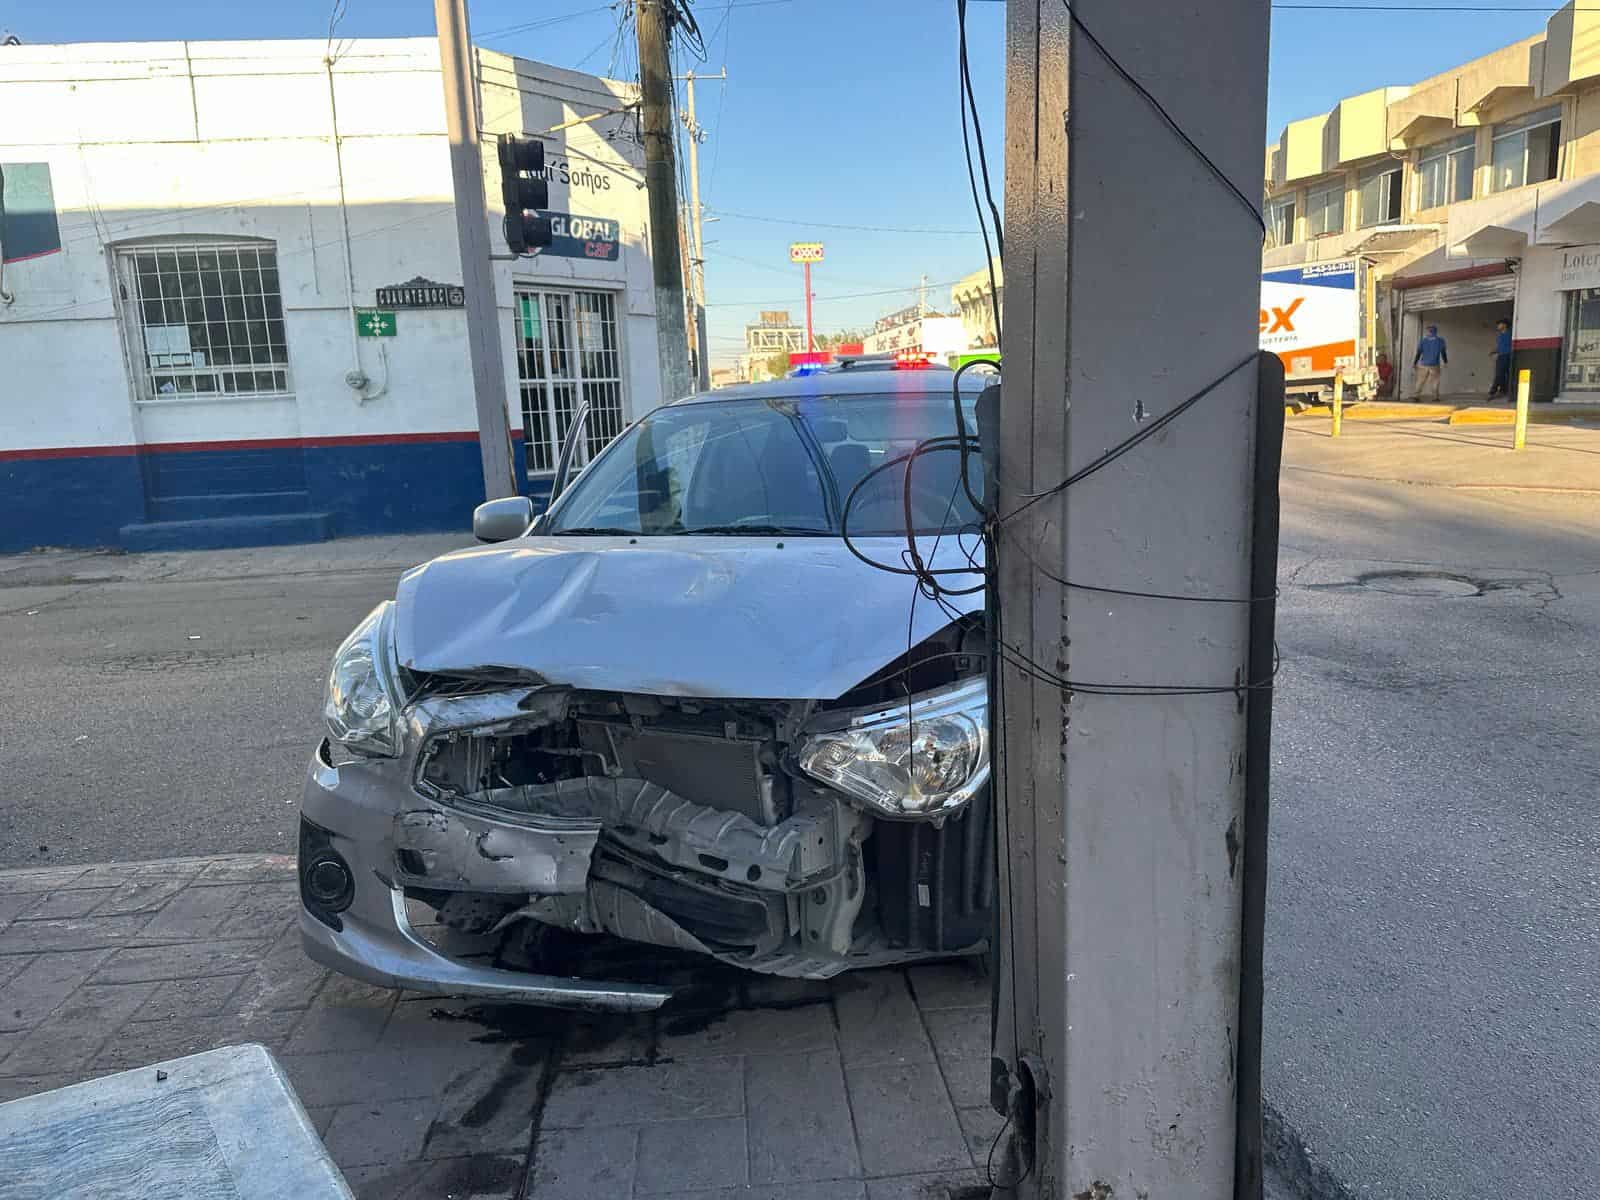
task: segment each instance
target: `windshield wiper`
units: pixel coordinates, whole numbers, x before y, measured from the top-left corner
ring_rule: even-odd
[[[723,535],[744,535],[831,536],[830,531],[822,529],[788,526],[772,524],[734,524],[708,525],[682,528],[671,531],[676,535],[699,535],[704,534]]]
[[[594,527],[585,527],[559,528],[550,531],[551,535],[606,536],[638,536],[640,531],[616,527]]]

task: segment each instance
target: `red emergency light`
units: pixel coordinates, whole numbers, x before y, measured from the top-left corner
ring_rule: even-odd
[[[896,353],[894,361],[895,369],[928,369],[932,364],[934,356],[931,352],[908,349],[902,349]]]

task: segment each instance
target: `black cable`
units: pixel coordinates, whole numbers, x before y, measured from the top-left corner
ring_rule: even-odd
[[[1246,605],[1277,600],[1277,591],[1262,596],[1234,597],[1204,596],[1136,590],[1080,583],[1053,573],[1045,567],[1030,553],[1020,538],[1013,535],[1013,540],[1022,554],[1041,575],[1065,587],[1076,590],[1146,599],[1203,603]]]
[[[1238,694],[1253,691],[1271,691],[1281,666],[1281,656],[1275,647],[1273,670],[1265,681],[1258,683],[1241,682],[1217,685],[1099,683],[1073,680],[1060,675],[1038,663],[1016,647],[1001,640],[1001,654],[1019,670],[1037,680],[1062,689],[1086,694],[1116,696],[1177,696]]]
[[[1255,362],[1263,352],[1257,349],[1171,409],[1057,484],[1042,492],[1025,494],[1024,502],[1011,512],[998,519],[1002,524],[1011,520],[1039,501],[1059,493],[1102,469],[1162,429],[1245,367]]]
[[[1125,68],[1084,23],[1069,0],[1062,1],[1073,25],[1097,50],[1116,74],[1145,99],[1178,138],[1185,143],[1194,154],[1243,206],[1261,229],[1264,241],[1267,234],[1266,220],[1257,205],[1242,191],[1183,129],[1156,97]]]
[[[978,149],[979,162],[984,183],[984,193],[993,222],[997,249],[1003,259],[1003,226],[1001,216],[993,195],[980,120],[971,78],[966,35],[966,0],[957,0],[959,39],[959,64],[962,88],[966,106],[971,115],[973,135]]]
[[[952,387],[954,418],[961,454],[960,470],[961,482],[975,511],[990,516],[983,502],[972,490],[968,476],[969,438],[965,425],[965,417],[961,406],[960,383],[961,377],[969,368],[980,365],[990,365],[998,369],[999,362],[988,359],[972,359],[962,364],[955,372]]]
[[[877,476],[914,457],[935,449],[957,449],[958,438],[951,436],[941,436],[922,440],[912,450],[888,459],[863,475],[855,484],[847,495],[840,514],[840,535],[847,549],[854,557],[871,567],[890,573],[911,576],[924,580],[944,575],[971,575],[970,569],[957,567],[943,568],[925,566],[921,569],[891,565],[867,556],[856,547],[849,530],[849,516],[857,496],[868,482]],[[983,583],[973,587],[956,589],[939,586],[938,590],[948,595],[968,595],[982,591],[987,584]],[[908,542],[917,535],[908,520],[906,532]]]

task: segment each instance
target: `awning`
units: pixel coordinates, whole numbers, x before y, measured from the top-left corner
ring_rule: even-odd
[[[1466,237],[1451,244],[1450,249],[1452,253],[1471,258],[1509,257],[1520,257],[1528,243],[1530,231],[1519,223],[1509,224],[1490,224],[1482,226]]]
[[[1600,241],[1600,178],[1590,177],[1541,186],[1537,212],[1536,243],[1546,245],[1582,244]]]
[[[1414,225],[1387,225],[1373,228],[1358,242],[1349,247],[1348,253],[1352,255],[1374,256],[1412,252],[1421,242],[1441,236],[1442,226],[1435,224]]]
[[[1520,257],[1530,243],[1541,245],[1570,245],[1600,241],[1600,176],[1548,182],[1532,187],[1511,190],[1452,206],[1446,226],[1447,254],[1454,258],[1487,258]]]

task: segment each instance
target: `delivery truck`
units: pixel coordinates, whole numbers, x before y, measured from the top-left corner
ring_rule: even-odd
[[[1336,375],[1344,379],[1343,397],[1348,401],[1371,399],[1377,394],[1375,282],[1371,260],[1354,258],[1267,270],[1262,273],[1260,308],[1260,349],[1277,354],[1285,370],[1285,398],[1312,403],[1330,403]]]

